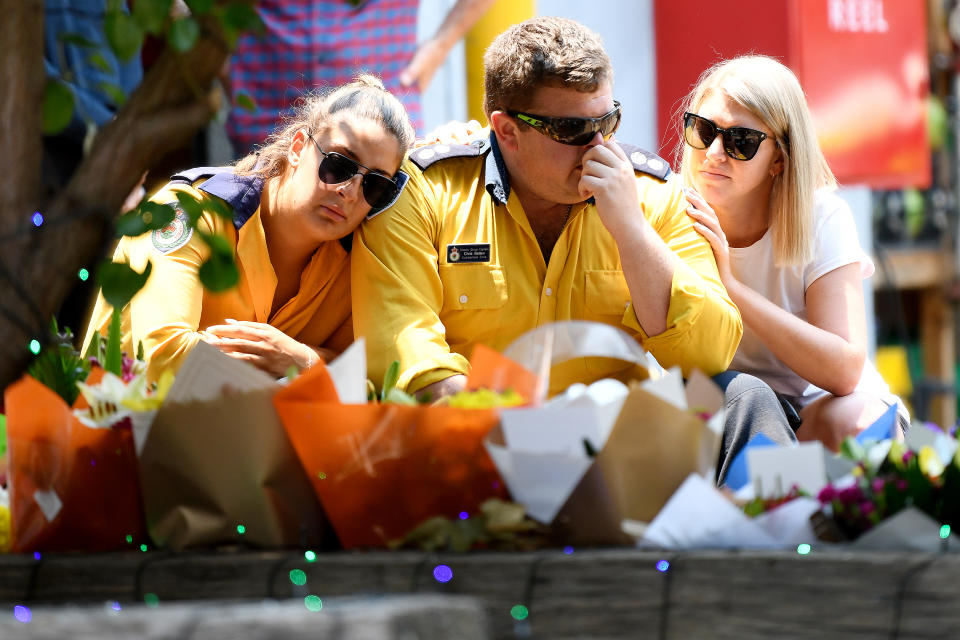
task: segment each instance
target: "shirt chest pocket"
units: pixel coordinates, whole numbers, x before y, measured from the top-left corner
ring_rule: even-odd
[[[620,270],[586,270],[585,275],[585,307],[587,315],[596,316],[622,316],[628,307],[630,300],[630,293],[623,275]]]
[[[459,310],[498,309],[504,306],[507,300],[507,288],[502,268],[483,264],[475,265],[439,265],[439,272],[443,285],[444,295],[443,306],[445,310],[455,311]]]

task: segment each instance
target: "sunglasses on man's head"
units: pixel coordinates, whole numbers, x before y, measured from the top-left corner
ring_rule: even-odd
[[[391,178],[359,163],[350,158],[336,152],[325,152],[312,136],[308,136],[313,141],[323,158],[318,167],[318,176],[321,181],[327,184],[339,184],[349,180],[356,174],[362,174],[361,189],[365,200],[371,207],[371,211],[366,215],[370,217],[392,205],[398,198],[406,181],[406,175],[402,172],[398,172],[397,178]]]
[[[734,159],[746,161],[750,160],[756,155],[763,140],[767,138],[768,134],[754,129],[743,127],[732,127],[725,129],[718,127],[713,121],[693,113],[685,112],[683,116],[685,142],[692,147],[698,149],[707,149],[718,135],[722,136],[723,149],[728,156]]]
[[[507,114],[531,126],[539,132],[560,143],[570,145],[580,146],[588,144],[595,136],[599,132],[605,141],[613,135],[619,126],[621,118],[621,107],[619,102],[614,101],[614,109],[608,113],[597,118],[555,117],[537,115],[513,110],[506,110]]]

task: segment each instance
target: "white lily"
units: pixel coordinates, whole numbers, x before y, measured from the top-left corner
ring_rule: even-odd
[[[100,382],[94,385],[88,385],[84,383],[77,383],[80,390],[89,405],[88,409],[74,410],[75,415],[85,425],[92,428],[110,428],[125,418],[130,417],[134,412],[124,404],[130,397],[137,393],[136,384],[126,385],[121,378],[107,371]]]

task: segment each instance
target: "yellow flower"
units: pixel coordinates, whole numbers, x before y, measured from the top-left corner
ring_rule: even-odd
[[[4,492],[0,500],[0,553],[8,553],[12,547],[12,536],[11,515],[9,507],[9,500],[7,492],[0,487],[0,492]]]
[[[935,478],[940,476],[944,470],[944,465],[936,451],[931,446],[927,445],[920,449],[918,461],[921,471],[931,478]]]
[[[525,404],[524,398],[514,390],[508,390],[501,393],[487,389],[479,389],[474,391],[461,391],[446,398],[446,404],[453,408],[476,409],[486,409],[500,407],[510,407]]]
[[[123,406],[134,411],[143,412],[157,410],[163,403],[175,377],[172,370],[167,369],[162,373],[155,390],[151,393],[147,392],[146,379],[143,375],[137,376],[130,384],[133,390],[122,401]]]

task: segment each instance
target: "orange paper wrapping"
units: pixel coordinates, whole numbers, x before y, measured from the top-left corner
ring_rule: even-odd
[[[4,398],[7,415],[7,424],[12,526],[15,552],[34,551],[101,551],[117,549],[140,543],[146,537],[133,437],[129,425],[106,429],[90,428],[79,422],[68,405],[54,392],[27,374],[22,379],[7,388]],[[35,496],[38,491],[55,493],[63,506],[48,520]],[[99,379],[100,372],[92,373],[88,383]]]
[[[484,446],[483,439],[498,422],[496,410],[386,404],[340,405],[326,368],[319,363],[276,394],[273,402],[300,459],[344,548],[379,547],[404,536],[424,520],[434,516],[456,517],[461,512],[478,513],[480,503],[491,497],[507,498],[506,490]],[[484,379],[498,390],[513,388],[525,396],[535,384],[532,374],[492,351],[484,356]],[[500,370],[494,383],[487,366]]]

